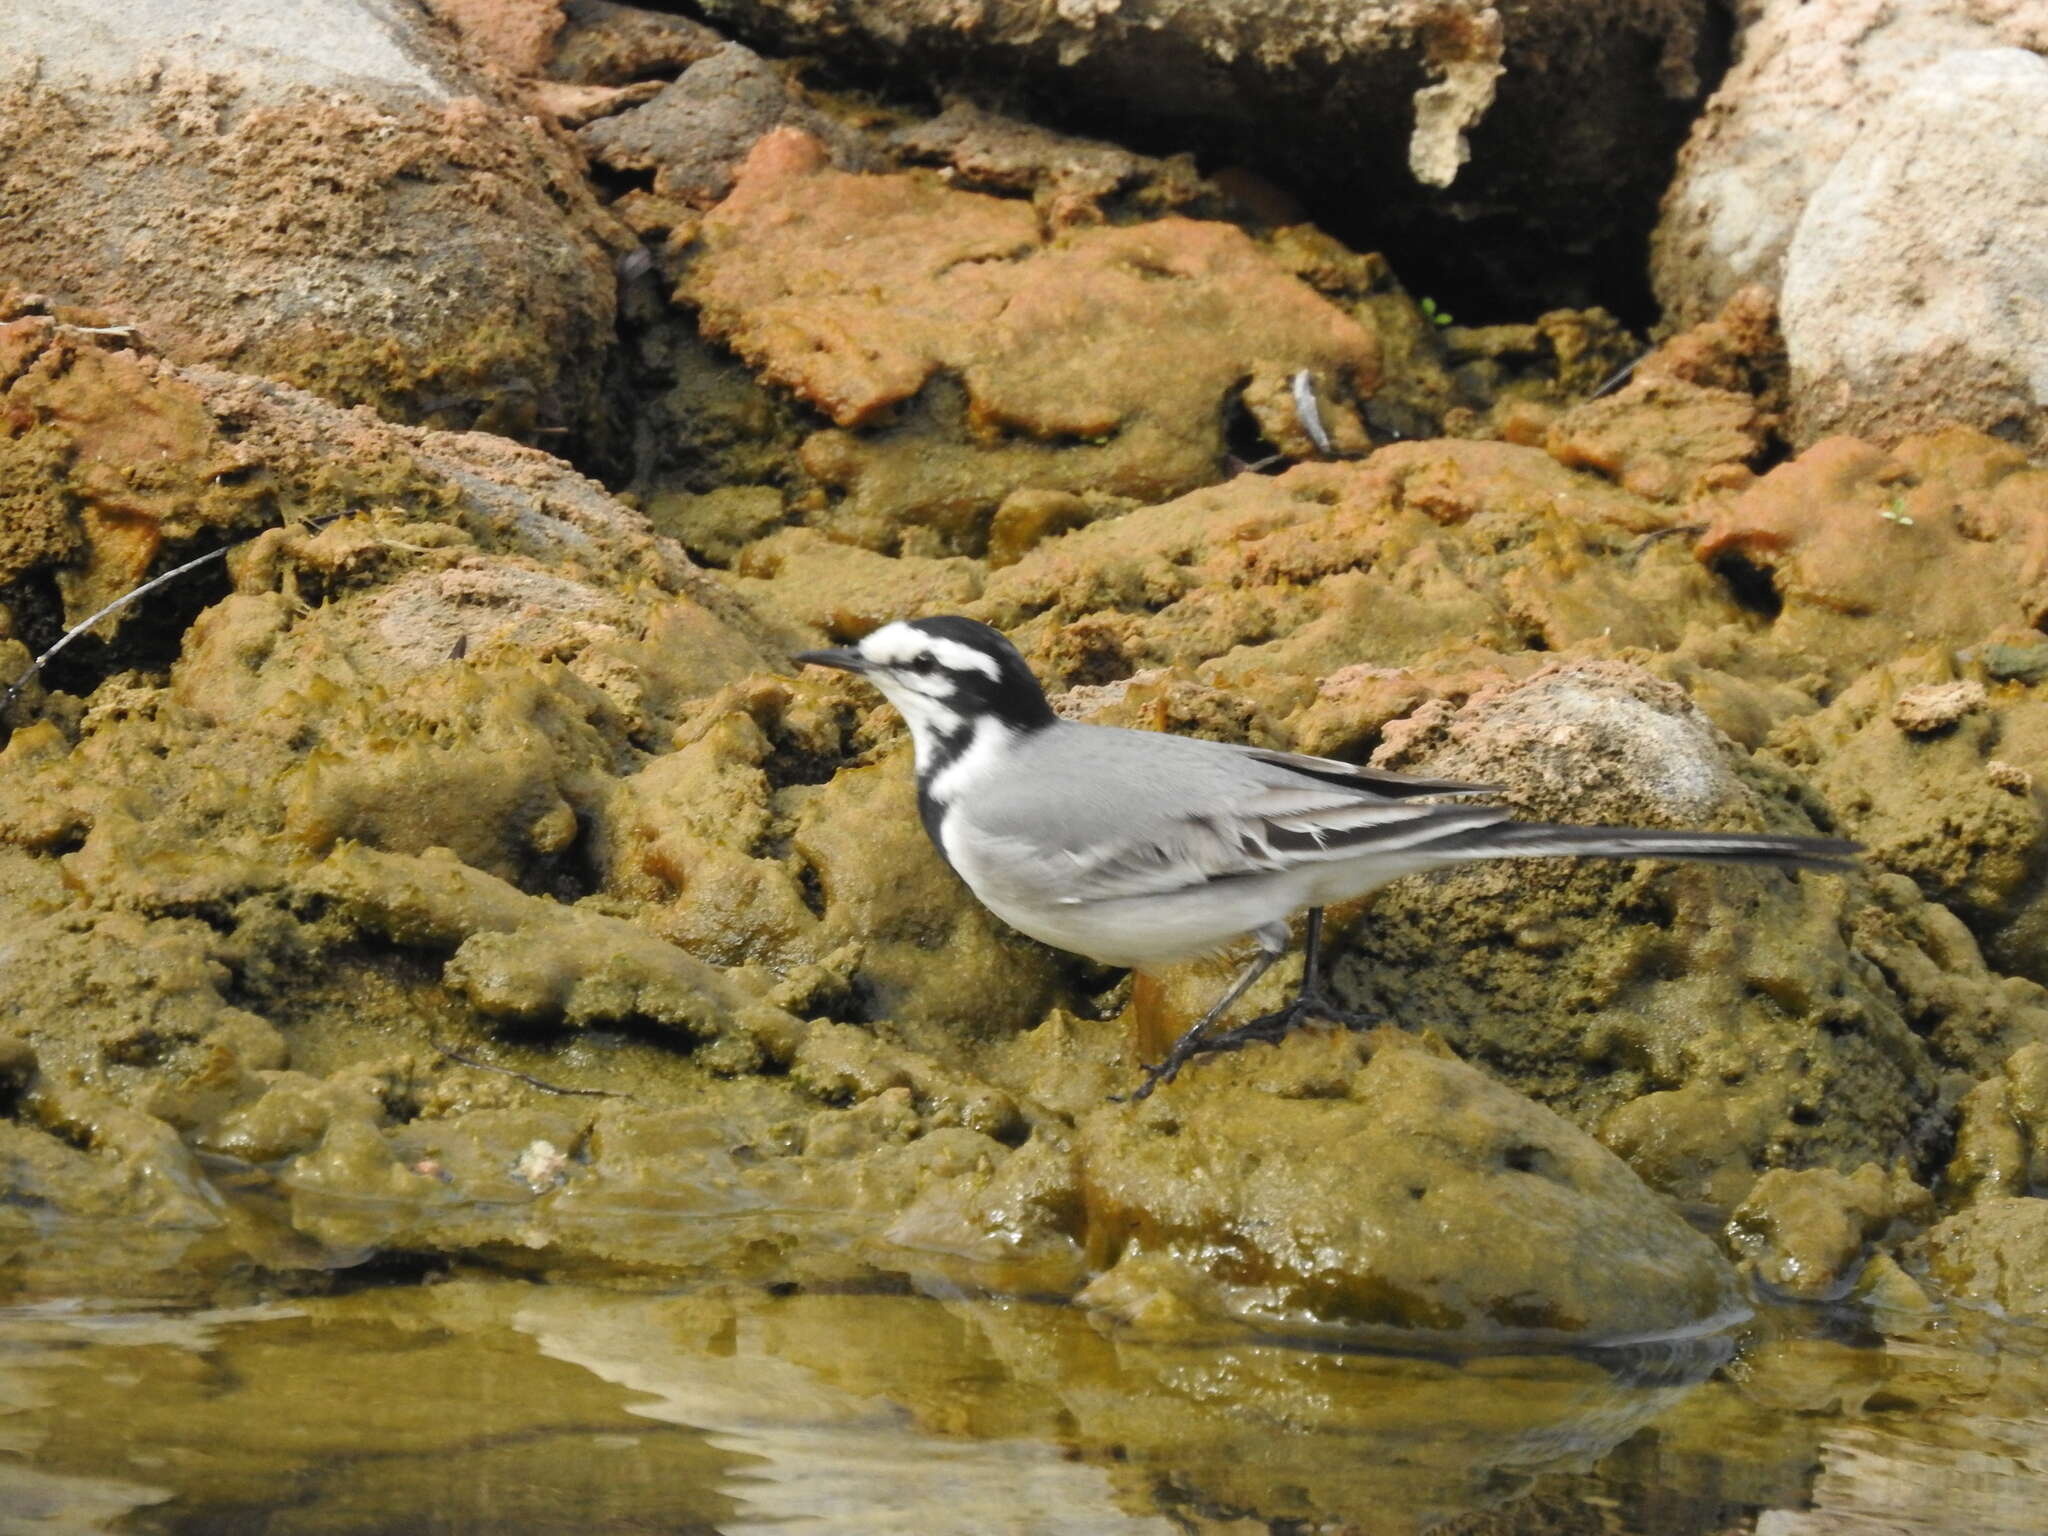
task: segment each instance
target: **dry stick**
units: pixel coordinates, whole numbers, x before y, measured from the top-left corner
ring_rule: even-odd
[[[12,704],[23,688],[40,675],[47,663],[100,621],[152,591],[210,562],[220,559],[249,539],[244,539],[197,557],[171,569],[129,590],[68,630],[42,654],[36,657],[29,668],[0,695],[0,711]],[[300,526],[319,529],[344,514],[339,513],[304,521]]]
[[[1652,530],[1640,536],[1628,550],[1625,556],[1626,562],[1633,568],[1645,551],[1658,542],[1677,536],[1696,536],[1705,532],[1709,525],[1705,523],[1683,523]]]
[[[441,1056],[466,1066],[515,1078],[547,1093],[565,1096],[595,1096],[628,1099],[634,1098],[630,1093],[599,1089],[565,1087],[550,1083],[525,1072],[486,1062],[450,1047],[437,1040],[430,1040],[433,1047]]]
[[[1651,352],[1645,352],[1625,364],[1610,375],[1587,396],[1588,401],[1601,399],[1621,387],[1631,379],[1639,365],[1650,356]]]

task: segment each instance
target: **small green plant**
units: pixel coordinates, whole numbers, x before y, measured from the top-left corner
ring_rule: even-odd
[[[1905,503],[1902,495],[1894,494],[1878,515],[1885,520],[1900,526],[1909,527],[1914,525],[1914,518],[1904,511]]]
[[[1454,323],[1453,315],[1440,309],[1432,298],[1424,296],[1420,301],[1419,307],[1424,317],[1437,327],[1446,327]]]

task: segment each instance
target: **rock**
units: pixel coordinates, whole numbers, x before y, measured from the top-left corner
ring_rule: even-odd
[[[1953,424],[1974,426],[2039,454],[2048,453],[2048,310],[2014,298],[2048,292],[2048,149],[2036,127],[2048,114],[2048,58],[2012,48],[1951,53],[1910,80],[1862,127],[1811,194],[1787,249],[1780,307],[1792,379],[1792,435],[1802,443],[1844,431],[1884,443]]]
[[[1952,1297],[2026,1317],[2048,1315],[2048,1198],[1999,1197],[1982,1200],[1937,1225],[1922,1239],[1930,1278]]]
[[[1889,452],[1848,437],[1819,443],[1716,507],[1694,553],[1724,576],[1739,600],[1771,625],[1774,640],[1806,654],[1840,684],[1911,649],[1934,645],[1962,648],[2011,631],[2030,631],[2048,606],[2048,524],[2038,513],[2048,501],[2048,469],[2031,466],[2021,450],[1970,430],[1905,440]]]
[[[419,421],[596,442],[614,320],[616,227],[595,203],[571,152],[460,65],[419,13],[371,0],[322,0],[282,13],[262,0],[196,0],[110,23],[86,0],[6,0],[0,8],[0,197],[11,213],[0,239],[0,270],[52,304],[86,304],[108,321],[137,326],[152,347],[180,361],[217,363],[291,380],[336,399]]]
[[[833,541],[811,528],[781,529],[747,546],[734,562],[735,588],[812,627],[833,643],[852,642],[893,619],[956,612],[980,596],[985,575],[980,563],[961,557],[931,558],[908,556],[892,559],[862,548]]]
[[[1729,1221],[1729,1238],[1748,1270],[1774,1289],[1807,1301],[1833,1300],[1846,1293],[1855,1281],[1866,1244],[1884,1237],[1900,1218],[1925,1218],[1932,1210],[1932,1196],[1897,1168],[1889,1175],[1875,1164],[1865,1164],[1849,1176],[1831,1169],[1772,1169],[1762,1176]]]
[[[645,509],[650,522],[658,531],[677,540],[694,558],[720,567],[729,566],[744,547],[768,534],[786,519],[784,496],[772,486],[738,485],[717,488],[707,492],[661,491],[648,498]]]
[[[579,85],[620,87],[662,76],[674,76],[725,46],[725,39],[710,28],[681,16],[600,0],[558,0],[565,20],[545,69],[550,79]]]
[[[1880,126],[1894,113],[1897,95],[1927,63],[1956,51],[2009,47],[2048,51],[2048,33],[2031,4],[1997,0],[1960,7],[1949,0],[1857,0],[1817,6],[1798,0],[1758,0],[1744,9],[1736,60],[1691,128],[1652,241],[1652,276],[1667,317],[1685,326],[1704,320],[1746,284],[1759,284],[1775,294],[1782,282],[1786,252],[1809,200],[1867,126]],[[2000,174],[1994,163],[2011,159],[2003,148],[1966,170],[1968,183]],[[1947,207],[1951,193],[1936,193],[1928,212]]]
[[[1975,1086],[1962,1100],[1953,1153],[1946,1172],[1949,1187],[1973,1198],[2029,1195],[2048,1191],[2048,1042],[2037,1042],[2012,1053],[1999,1072]]]
[[[812,685],[763,680],[708,704],[678,748],[620,785],[601,822],[598,859],[606,892],[636,902],[662,937],[715,966],[771,966],[783,978],[782,1005],[813,1015],[825,1013],[905,1036],[916,1048],[942,1053],[1035,1023],[1058,990],[1064,963],[1049,950],[1006,929],[977,904],[934,852],[917,817],[915,780],[905,742],[846,768],[851,719],[840,692],[820,697]]]
[[[1570,472],[1539,449],[1494,442],[1439,441],[1383,447],[1362,463],[1300,465],[1277,477],[1248,476],[1079,529],[992,573],[975,614],[1019,634],[1055,683],[1107,683],[1149,666],[1185,664],[1240,687],[1301,687],[1350,665],[1410,663],[1451,645],[1519,652],[1532,636],[1548,651],[1600,636],[1661,651],[1675,647],[1688,614],[1738,614],[1676,551],[1652,545],[1636,565],[1598,556],[1636,548],[1642,534],[1667,524],[1671,513],[1590,476]]]
[[[1335,975],[1353,1005],[1382,1009],[1411,1028],[1432,1027],[1458,1050],[1597,1134],[1655,1188],[1726,1210],[1744,1198],[1759,1166],[1822,1164],[1845,1169],[1907,1156],[1917,1121],[1938,1093],[1937,1063],[1907,1023],[1912,1007],[1857,953],[1879,942],[1860,933],[1866,902],[1838,877],[1635,861],[1530,860],[1485,862],[1399,882],[1376,895]],[[1712,727],[1679,690],[1621,662],[1561,662],[1519,683],[1478,690],[1461,708],[1437,701],[1388,727],[1376,766],[1501,786],[1507,802],[1531,818],[1610,825],[1798,828],[1776,785]],[[1924,937],[1886,939],[1914,953]],[[1988,987],[1980,959],[1969,974]]]
[[[826,526],[843,537],[892,553],[978,553],[996,506],[1018,486],[1160,499],[1216,477],[1223,456],[1226,409],[1237,395],[1276,441],[1300,436],[1287,381],[1305,368],[1317,382],[1329,431],[1350,452],[1366,445],[1357,410],[1380,379],[1373,331],[1323,298],[1235,226],[1171,217],[1137,225],[1081,228],[1051,240],[1027,203],[957,190],[930,172],[859,176],[830,168],[818,140],[781,128],[754,147],[729,197],[705,217],[675,295],[697,309],[701,329],[834,422],[802,446],[804,470],[841,497]]]
[[[423,0],[427,8],[498,65],[514,74],[531,76],[540,73],[552,56],[557,36],[564,26],[562,0]]]
[[[1567,412],[1549,427],[1544,446],[1563,465],[1599,471],[1634,493],[1659,501],[1689,500],[1734,478],[1747,480],[1746,466],[1761,454],[1768,437],[1768,424],[1750,395],[1671,380],[1648,378],[1633,381],[1617,395],[1589,402]]]
[[[1057,133],[1031,122],[990,111],[965,98],[953,98],[935,118],[895,131],[889,145],[911,163],[943,165],[952,172],[956,184],[970,189],[1030,195],[1055,228],[1104,219],[1106,203],[1152,214],[1176,211],[1215,213],[1228,201],[1222,189],[1198,176],[1191,154],[1162,159],[1136,154],[1113,143]]]
[[[87,573],[85,530],[108,521],[120,538],[105,558],[144,565],[167,542],[275,517],[277,502],[344,517],[321,529],[274,529],[235,550],[228,590],[180,635],[161,607],[137,604],[155,670],[100,684],[83,663],[60,680],[92,696],[64,728],[49,719],[20,726],[0,754],[0,841],[65,865],[68,887],[54,904],[29,895],[10,910],[17,942],[34,943],[50,963],[5,968],[9,1015],[22,1021],[44,1062],[117,1084],[136,1107],[200,1135],[264,1091],[255,1074],[285,1065],[278,1032],[223,991],[291,1018],[344,934],[433,956],[431,987],[483,1021],[662,1022],[703,1041],[703,1065],[741,1072],[794,1049],[792,1021],[761,1001],[762,982],[738,983],[632,924],[519,891],[507,879],[574,895],[614,788],[699,700],[782,657],[776,634],[630,511],[556,461],[497,439],[398,429],[282,385],[94,349],[47,321],[21,321],[34,344],[9,396],[49,464],[26,498],[50,515],[25,522],[19,578],[45,579],[63,560]],[[122,501],[99,444],[133,444],[140,431],[150,467]],[[80,1006],[102,984],[133,1001],[123,1008]],[[119,524],[98,515],[103,501],[127,509]]]
[[[2048,805],[2028,777],[2015,777],[2004,754],[2031,763],[2048,751],[2048,689],[2004,684],[1993,694],[1975,678],[1955,678],[1951,656],[1921,652],[1866,672],[1818,714],[1786,723],[1771,737],[1770,754],[1803,774],[1832,808],[1844,833],[1864,843],[1872,863],[1910,876],[1929,896],[1948,905],[1977,932],[2000,969],[2048,982],[2048,912],[2038,887],[2039,872],[2048,865]]]
[[[728,43],[697,61],[645,103],[590,124],[578,136],[598,164],[619,172],[653,172],[653,193],[705,208],[717,203],[732,190],[735,174],[757,141],[782,124],[805,131],[832,145],[837,163],[859,169],[869,158],[853,137],[807,103],[802,93],[774,66],[746,48]]]
[[[1078,1145],[1087,1251],[1106,1270],[1082,1296],[1128,1316],[1161,1314],[1160,1289],[1196,1316],[1221,1314],[1279,1329],[1368,1338],[1428,1331],[1478,1340],[1653,1337],[1710,1327],[1741,1314],[1740,1289],[1715,1250],[1595,1141],[1472,1068],[1386,1036],[1334,1097],[1251,1091],[1197,1074],[1147,1102],[1142,1111],[1102,1108],[1082,1121]],[[1286,1044],[1297,1055],[1315,1045],[1305,1037]]]
[[[1986,708],[1989,700],[1982,684],[1967,680],[1948,684],[1928,684],[1906,690],[1893,704],[1891,721],[1909,736],[1931,736],[1948,729],[1970,714]]]
[[[1142,7],[1103,2],[963,9],[951,0],[853,0],[827,7],[804,0],[710,0],[703,15],[754,45],[858,60],[920,90],[935,76],[1001,101],[1035,97],[1058,126],[1085,131],[1114,123],[1119,136],[1191,149],[1219,163],[1245,162],[1340,228],[1370,206],[1374,239],[1422,255],[1453,281],[1551,297],[1578,289],[1589,250],[1602,253],[1646,223],[1683,127],[1684,103],[1699,95],[1709,13],[1699,0],[1593,8],[1560,0],[1501,7],[1397,0],[1370,8],[1280,0],[1224,0]],[[1486,257],[1472,235],[1478,208],[1518,230],[1513,268]]]

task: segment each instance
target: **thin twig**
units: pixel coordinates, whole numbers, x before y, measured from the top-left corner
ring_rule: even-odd
[[[480,1060],[444,1044],[437,1040],[431,1040],[433,1047],[441,1056],[466,1066],[514,1078],[547,1093],[564,1096],[591,1096],[630,1099],[635,1097],[629,1093],[599,1089],[566,1087],[551,1083],[525,1072]]]
[[[46,664],[97,623],[153,590],[197,568],[224,557],[232,546],[224,546],[171,569],[125,593],[70,629],[43,653],[35,658],[30,667],[0,697],[0,711],[10,705],[25,686],[40,674]]]
[[[1650,531],[1640,536],[1627,551],[1624,559],[1632,567],[1652,545],[1670,538],[1680,536],[1696,536],[1706,531],[1708,525],[1704,523],[1687,523],[1670,525]]]
[[[1587,398],[1591,400],[1598,400],[1613,392],[1629,381],[1640,364],[1650,356],[1650,352],[1644,352],[1615,371],[1596,387]]]
[[[41,674],[46,664],[101,621],[152,591],[194,570],[220,559],[258,535],[252,535],[183,563],[129,590],[68,630],[42,654],[36,657],[29,668],[0,695],[0,711],[11,705],[23,689]],[[346,514],[338,513],[303,521],[298,527],[320,528]]]

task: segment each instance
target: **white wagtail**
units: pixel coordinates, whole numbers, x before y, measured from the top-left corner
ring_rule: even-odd
[[[1276,1039],[1308,1016],[1358,1023],[1324,996],[1319,954],[1323,907],[1362,896],[1404,875],[1478,859],[1545,856],[1651,857],[1840,869],[1857,850],[1849,841],[1795,836],[1549,824],[1515,820],[1501,807],[1423,798],[1488,793],[1489,786],[1400,775],[1318,757],[1061,720],[1017,650],[998,631],[960,616],[887,623],[854,646],[803,653],[795,659],[862,674],[901,712],[913,736],[921,819],[939,853],[990,911],[1030,937],[1109,965],[1146,970],[1216,950],[1249,933],[1260,951],[1206,1014],[1181,1035],[1130,1096],[1140,1100],[1198,1055]],[[1224,1032],[1209,1028],[1286,950],[1292,913],[1308,911],[1302,986],[1287,1007]]]

